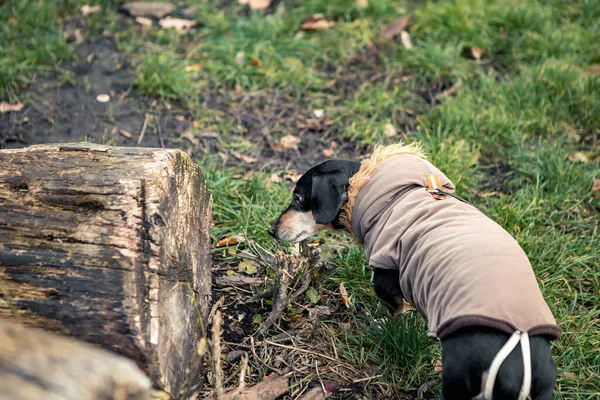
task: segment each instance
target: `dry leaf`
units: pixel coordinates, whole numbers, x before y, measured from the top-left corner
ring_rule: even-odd
[[[304,129],[316,131],[321,131],[325,130],[326,126],[327,125],[319,121],[313,120],[308,120],[304,123],[300,123],[297,125],[297,129],[302,130]]]
[[[600,64],[595,64],[597,65],[591,65],[593,66],[589,67],[588,71],[592,73],[599,74],[600,74]]]
[[[579,143],[581,140],[582,139],[580,135],[575,131],[570,130],[570,131],[567,132],[567,136],[570,142],[571,141],[573,143]]]
[[[584,153],[580,152],[576,152],[572,153],[569,153],[567,156],[568,159],[573,162],[580,162],[585,163],[589,162],[589,160],[587,156]]]
[[[334,141],[332,141],[329,148],[323,150],[323,155],[326,157],[331,157],[335,154],[335,150],[336,150],[338,146],[336,142]]]
[[[409,33],[408,32],[403,30],[400,34],[401,38],[401,41],[403,45],[406,49],[412,49],[413,46],[412,45]]]
[[[236,64],[239,65],[243,65],[245,56],[244,52],[239,51],[241,52],[236,53],[235,60]]]
[[[136,22],[145,27],[152,27],[153,25],[153,23],[151,19],[150,18],[142,17],[136,17],[135,20]]]
[[[92,6],[86,5],[85,5],[81,7],[80,10],[83,16],[86,16],[92,14],[101,10],[101,6],[99,5]]]
[[[125,130],[121,129],[120,131],[119,129],[119,133],[123,136],[127,138],[132,138],[133,135],[129,132]]]
[[[11,16],[7,20],[7,24],[10,25],[18,25],[20,21],[16,18]]]
[[[162,27],[166,29],[173,28],[179,33],[184,33],[188,31],[192,27],[197,25],[197,21],[171,17],[167,17],[159,20],[158,24]]]
[[[17,112],[23,109],[24,105],[22,103],[18,103],[12,104],[4,102],[0,102],[0,113],[15,112]]]
[[[335,154],[335,150],[330,148],[328,149],[324,149],[322,152],[325,157],[331,157]]]
[[[441,373],[443,367],[442,362],[440,359],[436,359],[434,362],[434,372],[437,373]]]
[[[368,1],[369,0],[355,0],[355,4],[354,2],[355,7],[360,8],[367,8],[369,4]]]
[[[256,158],[252,157],[242,154],[240,154],[240,157],[245,163],[250,164],[257,162],[259,160]]]
[[[471,50],[471,54],[475,60],[480,61],[481,59],[482,54],[482,50],[478,48],[474,47],[472,47]]]
[[[186,66],[184,70],[187,72],[199,72],[203,69],[202,65],[198,64],[194,64],[192,65]],[[194,122],[196,122],[195,120]]]
[[[154,17],[159,19],[164,17],[170,13],[174,8],[172,4],[164,2],[135,1],[123,5],[122,8],[126,11],[131,15],[135,17],[141,16],[142,17]]]
[[[291,170],[286,172],[284,176],[284,179],[288,180],[293,183],[297,183],[300,178],[302,175],[296,171]]]
[[[199,139],[195,137],[194,133],[190,130],[185,131],[181,136],[187,139],[194,145],[199,147],[200,141]]]
[[[395,128],[392,124],[388,123],[389,124],[386,124],[384,128],[384,132],[385,136],[390,137],[395,137],[397,134],[397,132]]]
[[[84,37],[80,29],[74,29],[63,32],[63,37],[67,42],[71,42],[80,43],[84,40]]]
[[[339,288],[339,292],[342,300],[344,304],[347,308],[350,308],[350,306],[348,298],[348,294],[343,282],[340,282]]]
[[[592,192],[600,192],[600,179],[596,179],[595,177],[593,185]]]
[[[332,315],[334,310],[331,307],[327,306],[316,306],[312,308],[308,308],[307,310],[309,314],[309,319],[313,320],[314,319],[318,318],[320,316],[327,316]]]
[[[298,145],[301,141],[300,139],[292,135],[285,135],[287,136],[283,136],[280,140],[280,143],[284,150],[287,149],[291,149],[298,150]]]
[[[575,378],[576,376],[577,375],[572,372],[566,371],[565,371],[561,374],[565,377],[570,378]]]
[[[250,260],[246,259],[243,259],[238,265],[238,272],[244,272],[251,275],[256,274],[258,271],[258,265],[254,262]]]
[[[263,10],[267,8],[270,4],[270,0],[239,0],[240,5],[241,4],[248,4],[251,9],[254,10]]]
[[[254,66],[261,67],[263,66],[263,63],[258,59],[254,57],[250,57],[251,61]]]
[[[239,243],[240,243],[239,237],[237,236],[231,236],[227,235],[223,238],[217,242],[216,247],[223,247],[235,245]]]
[[[388,40],[392,39],[403,31],[404,31],[407,26],[409,21],[408,17],[400,17],[392,22],[382,33],[381,35],[384,39]]]
[[[311,16],[302,24],[301,29],[304,30],[321,30],[328,29],[336,24],[325,19],[324,14],[316,14]]]
[[[250,164],[254,163],[258,161],[258,159],[253,157],[248,156],[233,150],[231,150],[230,153],[235,157],[245,162],[246,163]],[[249,171],[249,173],[253,173],[253,171]],[[249,177],[244,177],[247,178]]]
[[[271,143],[270,146],[271,150],[278,152],[282,152],[286,150],[285,149],[280,143]]]
[[[279,183],[283,181],[282,177],[274,173],[273,174],[272,173],[268,179],[268,182],[271,183]]]

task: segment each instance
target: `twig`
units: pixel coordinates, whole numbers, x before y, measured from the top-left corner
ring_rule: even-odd
[[[280,375],[282,375],[281,371],[273,367],[268,364],[261,358],[257,355],[255,347],[255,343],[254,336],[250,336],[250,346],[245,346],[249,347],[255,359],[259,362],[266,368]],[[234,344],[237,346],[241,346],[243,347],[245,345],[239,344]],[[257,343],[261,345],[265,342],[263,342]]]
[[[274,346],[275,346],[293,350],[305,353],[310,354],[336,362],[339,362],[339,360],[321,353],[314,352],[312,351],[294,347],[282,344],[277,343],[267,340],[263,342]]]
[[[160,125],[160,117],[158,114],[156,117],[156,127],[157,133],[161,147],[161,148],[165,148],[164,142],[162,137]]]
[[[266,282],[268,282],[271,280],[265,278],[253,277],[239,275],[235,275],[229,276],[225,275],[225,276],[214,277],[214,286],[219,288],[236,286],[242,286],[240,285],[249,286],[258,286]]]
[[[376,375],[364,378],[353,380],[353,383],[357,383],[365,381],[368,381],[374,379],[379,378],[383,376],[382,374],[378,374],[380,375]]]
[[[334,352],[335,357],[337,360],[338,356],[337,349],[334,342],[333,337],[330,336],[331,341]]]
[[[452,95],[461,87],[463,83],[462,80],[458,80],[457,82],[453,84],[450,88],[436,95],[435,98],[437,98],[448,97]]]
[[[302,396],[303,397],[298,396],[298,400],[322,400],[330,396],[330,392],[322,389],[321,387],[315,386]]]
[[[439,379],[435,379],[437,380],[432,380],[427,382],[420,386],[417,392],[417,396],[419,400],[423,400],[425,392],[432,387],[441,380]]]
[[[327,391],[323,382],[320,376],[318,369],[318,360],[315,360],[315,367],[317,376],[323,390],[323,393],[327,393]]]
[[[246,386],[245,379],[246,374],[248,366],[248,357],[246,353],[242,359],[241,366],[240,364],[240,369],[239,384],[237,389],[225,395],[229,398],[230,398],[234,399],[243,392]]]
[[[221,296],[218,301],[214,303],[209,314],[208,319],[208,325],[211,322],[215,314],[219,307],[221,307],[223,304],[225,299],[224,296]]]
[[[147,112],[145,115],[145,119],[143,125],[140,135],[138,139],[138,145],[141,144],[142,140],[143,140],[147,127],[148,121],[150,116]]]
[[[213,373],[215,381],[214,384],[214,400],[223,400],[223,373],[221,363],[221,332],[222,316],[220,310],[217,309],[216,313],[215,313],[212,331],[212,354],[214,367],[213,368]]]
[[[288,302],[290,303],[295,301],[296,299],[307,291],[310,286],[311,281],[311,277],[310,275],[311,269],[309,264],[307,263],[302,275],[301,280],[301,284],[300,288],[293,293],[290,297]]]
[[[280,267],[279,280],[279,290],[274,293],[278,296],[274,299],[272,310],[259,329],[259,332],[263,333],[267,331],[279,317],[281,315],[287,304],[287,293],[291,276],[287,270],[294,261],[285,260],[283,255],[281,255],[280,260],[283,265]]]

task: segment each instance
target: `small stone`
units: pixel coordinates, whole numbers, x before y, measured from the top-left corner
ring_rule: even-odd
[[[107,94],[99,94],[96,99],[98,102],[105,103],[110,101],[110,96]]]
[[[124,5],[121,7],[131,15],[135,17],[152,17],[160,19],[164,17],[170,13],[174,8],[172,4],[164,2],[157,2],[139,1],[124,4]]]

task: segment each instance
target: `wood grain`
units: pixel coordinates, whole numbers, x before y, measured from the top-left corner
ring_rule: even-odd
[[[210,245],[211,199],[201,170],[180,150],[111,147],[85,143],[69,144],[32,146],[24,149],[0,151],[0,317],[71,336],[96,344],[131,358],[150,376],[155,387],[166,391],[176,398],[191,398],[201,389],[200,371],[193,369],[198,341],[203,335],[199,325],[199,316],[206,316],[210,292]]]

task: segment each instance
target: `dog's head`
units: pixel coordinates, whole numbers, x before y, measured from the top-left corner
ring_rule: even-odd
[[[347,191],[350,178],[360,169],[360,162],[340,160],[328,160],[308,170],[298,181],[293,191],[292,203],[280,216],[269,229],[269,233],[278,240],[288,242],[300,242],[315,233],[322,230],[339,228],[339,224],[335,224],[342,205],[348,198]]]

